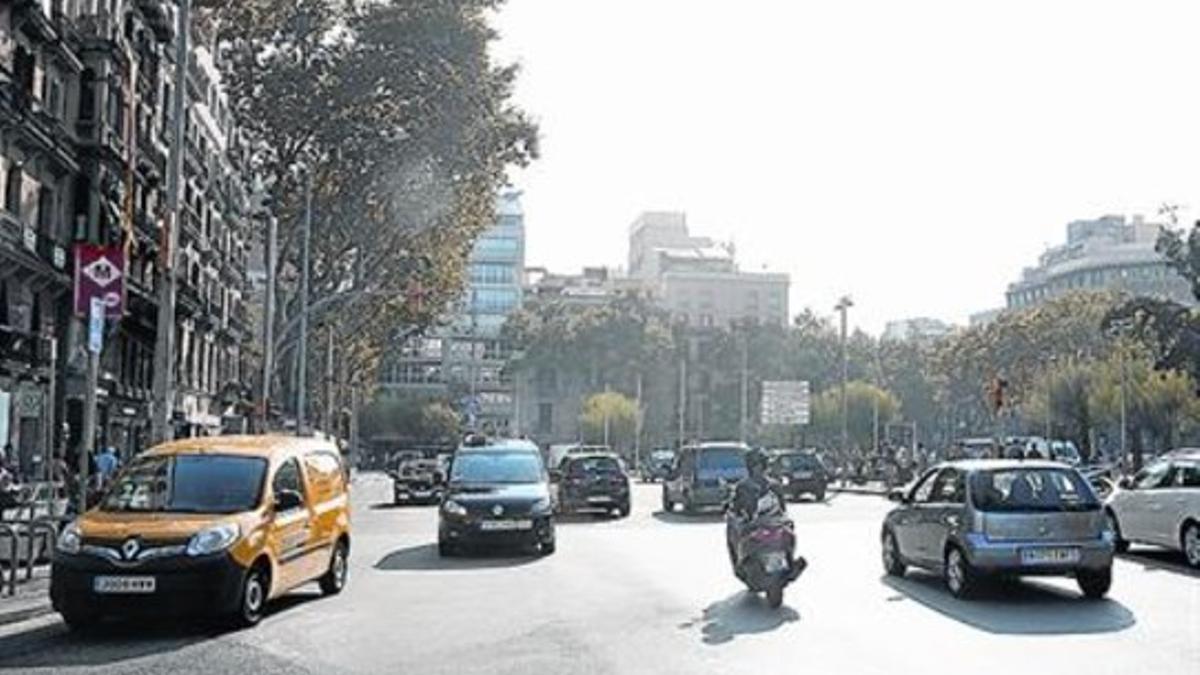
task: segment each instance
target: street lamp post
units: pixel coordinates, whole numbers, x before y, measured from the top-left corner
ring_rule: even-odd
[[[299,338],[297,364],[296,421],[296,435],[304,435],[306,423],[307,390],[307,351],[310,271],[309,266],[311,235],[312,201],[312,192],[311,171],[305,170],[305,205],[302,236],[300,334]]]
[[[847,310],[854,305],[852,301],[848,296],[843,296],[836,305],[834,309],[840,313],[841,357],[841,390],[840,394],[841,404],[841,420],[842,424],[841,437],[841,445],[843,452],[849,448],[848,435],[848,409],[847,390],[848,368],[847,337]]]

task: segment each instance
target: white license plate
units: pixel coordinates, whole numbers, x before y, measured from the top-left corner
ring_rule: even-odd
[[[785,554],[778,552],[771,552],[764,555],[763,563],[766,573],[772,574],[786,570],[788,566]]]
[[[1021,550],[1021,560],[1023,565],[1062,564],[1070,564],[1077,563],[1081,557],[1078,548],[1066,547],[1055,548],[1047,547],[1045,548],[1027,548]]]
[[[809,471],[796,472],[795,477],[797,479],[809,479],[813,477],[813,472]]]
[[[94,578],[93,586],[95,593],[108,594],[147,594],[154,593],[156,589],[156,578],[148,576],[99,576]]]
[[[532,528],[532,521],[528,520],[485,520],[480,523],[480,529],[484,531],[501,531],[528,530]]]
[[[587,498],[587,502],[591,504],[602,504],[611,503],[612,498],[607,496],[593,496]]]

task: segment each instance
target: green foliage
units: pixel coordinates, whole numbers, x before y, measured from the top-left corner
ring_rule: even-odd
[[[313,182],[312,283],[310,306],[328,300],[312,321],[334,328],[345,371],[362,383],[372,382],[385,350],[397,337],[432,325],[461,291],[467,257],[475,237],[494,221],[494,200],[510,166],[525,164],[537,155],[537,127],[510,102],[517,69],[493,63],[488,50],[496,36],[489,22],[496,0],[381,0],[360,3],[341,0],[251,0],[235,2],[207,1],[202,19],[215,27],[230,88],[230,103],[252,150],[252,163],[264,177],[280,224],[279,338],[285,351],[295,345],[296,333],[282,331],[301,310],[298,281],[306,172]],[[315,363],[309,381],[321,379]],[[292,362],[281,352],[280,365]]]
[[[870,449],[874,447],[874,434],[877,409],[880,438],[884,438],[885,425],[896,419],[901,407],[900,401],[892,394],[872,384],[861,381],[851,381],[846,384],[847,416],[847,428],[851,446],[860,449]],[[828,447],[839,447],[841,443],[842,420],[841,403],[841,390],[838,386],[829,388],[816,396],[812,404],[812,430],[816,440]]]
[[[461,424],[458,416],[445,401],[419,397],[385,397],[377,399],[363,410],[360,420],[362,433],[366,439],[381,437],[400,439],[416,445],[429,445],[452,444],[461,436]]]
[[[632,448],[637,430],[639,412],[635,400],[616,392],[606,392],[591,396],[585,401],[580,421],[585,442],[592,443],[602,443],[605,439],[605,426],[608,425],[608,444],[614,448]]]

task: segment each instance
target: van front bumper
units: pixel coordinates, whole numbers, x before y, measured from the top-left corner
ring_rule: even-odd
[[[84,554],[70,555],[56,552],[52,566],[50,595],[53,607],[58,612],[111,616],[135,615],[146,616],[212,615],[234,613],[239,606],[241,590],[246,570],[226,553],[200,557],[177,556],[130,566],[119,566],[107,560]],[[154,577],[155,589],[148,593],[104,593],[95,591],[96,577]]]
[[[1114,541],[1108,537],[1091,540],[1056,542],[1034,541],[992,541],[976,536],[970,536],[963,543],[967,559],[975,569],[988,573],[1024,575],[1069,575],[1080,570],[1101,571],[1111,567],[1115,551]],[[1024,558],[1023,551],[1038,549],[1073,549],[1078,551],[1077,559],[1067,562],[1031,562]]]

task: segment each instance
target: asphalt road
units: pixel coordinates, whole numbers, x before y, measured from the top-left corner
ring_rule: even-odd
[[[343,595],[327,600],[308,588],[288,597],[255,629],[239,632],[186,624],[116,626],[82,636],[70,635],[54,616],[0,629],[0,671],[69,673],[557,673],[774,673],[788,670],[847,673],[1114,673],[1196,674],[1200,658],[1200,576],[1182,567],[1178,557],[1143,551],[1119,560],[1111,598],[1100,603],[1081,600],[1072,580],[1039,580],[1003,587],[972,603],[953,600],[935,578],[912,573],[903,580],[884,579],[878,559],[877,529],[888,504],[877,497],[840,495],[823,504],[793,504],[801,549],[811,564],[777,611],[743,592],[728,568],[720,519],[657,513],[658,487],[638,485],[633,516],[620,522],[583,518],[560,524],[558,553],[548,558],[480,557],[442,561],[436,556],[434,509],[384,507],[390,486],[379,476],[365,476],[356,484],[351,583]]]

